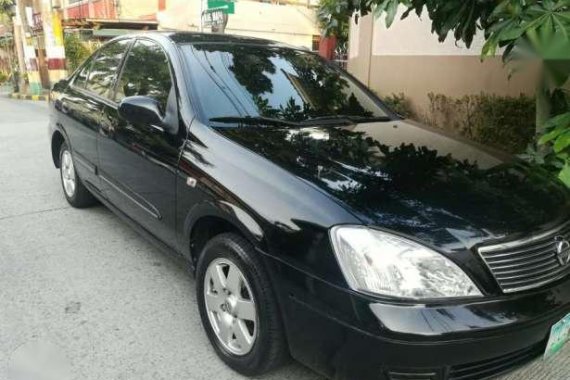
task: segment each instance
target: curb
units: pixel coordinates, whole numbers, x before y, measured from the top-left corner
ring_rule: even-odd
[[[46,95],[29,95],[23,94],[13,93],[9,95],[10,98],[15,99],[24,100],[43,101],[48,101],[50,96]]]

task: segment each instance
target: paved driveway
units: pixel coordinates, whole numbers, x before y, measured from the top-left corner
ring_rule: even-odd
[[[33,357],[36,366],[44,361],[44,379],[65,380],[59,373],[67,367],[72,380],[141,380],[150,379],[183,380],[201,379],[218,380],[243,378],[227,368],[217,359],[202,330],[194,296],[194,282],[177,261],[160,253],[102,206],[86,210],[76,210],[69,207],[62,196],[57,172],[52,166],[46,130],[46,104],[0,99],[0,380],[15,380],[18,375],[32,367],[28,361]],[[539,361],[505,379],[570,379],[570,349],[548,363]],[[292,364],[262,379],[267,380],[316,380],[321,378],[298,364]],[[36,380],[30,377],[21,380]]]

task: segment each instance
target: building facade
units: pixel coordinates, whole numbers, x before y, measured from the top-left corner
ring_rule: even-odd
[[[160,8],[161,4],[165,0],[64,0],[64,19],[106,19],[129,20],[156,20],[156,15]]]
[[[320,40],[320,34],[316,19],[316,8],[318,4],[317,0],[300,1],[296,0],[285,0],[268,2],[245,0],[240,0],[234,4],[236,13],[230,15],[224,33],[269,39],[313,50],[318,50],[318,44]],[[207,8],[207,0],[166,0],[165,10],[159,13],[158,17],[159,23],[159,28],[192,31],[201,31],[201,12]],[[209,32],[209,28],[203,26],[202,31]]]
[[[158,24],[157,19],[157,14],[165,4],[165,0],[63,0],[63,24],[66,29],[77,29],[83,32],[88,32],[86,37],[105,38],[109,38],[136,30],[152,30],[157,29]]]
[[[14,35],[21,50],[22,59],[21,72],[25,71],[28,84],[27,89],[31,94],[39,94],[67,75],[65,58],[64,33],[77,33],[84,35],[86,39],[95,38],[105,39],[138,30],[151,30],[157,28],[156,15],[164,4],[165,0],[20,0],[14,21],[15,31]]]

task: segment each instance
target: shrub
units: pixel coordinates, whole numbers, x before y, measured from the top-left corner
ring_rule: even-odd
[[[520,153],[524,151],[528,145],[532,142],[536,132],[536,106],[535,99],[524,95],[517,97],[505,97],[481,95],[478,100],[476,117],[474,121],[477,129],[475,139],[484,144],[492,145],[512,153]]]
[[[403,94],[393,95],[385,99],[386,103],[403,116],[415,119],[425,124],[457,133],[474,141],[512,153],[522,153],[533,140],[535,135],[535,99],[524,94],[517,97],[490,95],[486,94],[472,95],[456,98],[441,94],[428,93],[429,103],[429,108],[426,113],[416,115],[412,110],[411,102]]]
[[[393,111],[406,118],[412,119],[417,117],[416,116],[411,103],[410,99],[406,97],[402,92],[398,94],[393,94],[389,96],[383,97],[382,99]]]
[[[1,71],[0,72],[0,85],[7,81],[9,78],[9,74],[5,72]]]
[[[381,98],[390,108],[405,118],[414,119],[424,124],[459,134],[472,140],[513,154],[521,154],[534,142],[536,131],[536,105],[534,97],[527,96],[522,94],[518,96],[501,96],[482,93],[478,95],[467,95],[460,98],[455,98],[442,94],[428,93],[429,107],[427,112],[418,113],[414,111],[412,101],[402,93],[385,96]],[[561,107],[568,110],[570,103],[570,92],[561,92]]]
[[[96,50],[98,44],[93,44],[83,41],[80,35],[76,33],[72,34],[66,34],[64,38],[64,45],[65,49],[67,70],[70,72],[74,71],[85,60]]]

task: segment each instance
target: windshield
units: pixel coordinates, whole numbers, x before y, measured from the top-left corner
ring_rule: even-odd
[[[292,49],[266,46],[231,44],[193,44],[181,46],[191,68],[191,79],[198,93],[198,97],[207,120],[234,117],[261,117],[294,122],[300,122],[318,118],[348,117],[361,120],[387,117],[386,112],[378,105],[376,100],[359,88],[356,83],[340,70],[326,63],[315,54]]]

